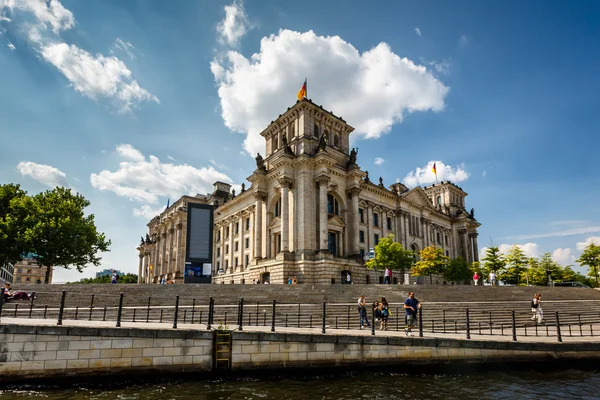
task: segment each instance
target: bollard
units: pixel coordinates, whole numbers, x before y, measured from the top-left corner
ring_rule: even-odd
[[[103,321],[107,321],[106,320],[107,307],[105,306],[103,310]]]
[[[418,308],[419,318],[419,337],[423,337],[423,329],[422,312],[422,308]]]
[[[64,307],[65,303],[66,291],[62,291],[60,309],[59,307],[59,312],[57,325],[62,325],[63,319]]]
[[[160,312],[160,318],[159,322],[162,323],[163,321],[163,311],[165,310],[161,309]]]
[[[244,300],[242,297],[239,302],[239,311],[238,330],[243,330],[243,310]]]
[[[558,342],[562,342],[561,330],[560,329],[559,314],[557,310],[555,313],[556,320],[557,338]]]
[[[32,313],[34,305],[35,293],[36,292],[32,292],[31,299],[29,314],[28,318],[31,319],[32,317]]]
[[[583,336],[582,325],[581,319],[581,315],[579,314],[578,313],[578,317],[580,332],[580,336]]]
[[[275,332],[275,327],[276,309],[276,300],[273,300],[272,313],[272,319],[271,332]]]
[[[517,341],[516,324],[515,312],[513,309],[512,314],[512,335],[513,335],[512,339],[513,341]]]
[[[375,335],[375,312],[374,308],[372,307],[370,308],[373,308],[372,311],[371,329],[371,335]]]
[[[44,312],[43,319],[46,319],[47,313],[48,305],[45,305],[44,308]]]
[[[192,305],[192,309],[191,313],[192,315],[191,320],[191,324],[195,323],[194,322],[195,310],[195,299],[194,297]]]
[[[470,339],[471,338],[470,333],[470,323],[469,310],[467,307],[466,312],[466,339]]]
[[[147,308],[146,319],[146,323],[150,322],[149,321],[150,308],[151,302],[151,296],[149,296],[148,299]]]
[[[207,325],[207,329],[209,330],[211,329],[212,321],[213,309],[214,305],[214,301],[212,297],[210,297],[209,302],[208,319]]]
[[[177,295],[176,298],[174,314],[173,327],[173,329],[177,329],[178,317],[179,298],[179,295]]]
[[[2,312],[4,301],[4,294],[5,290],[6,289],[2,288],[0,290],[0,323],[1,321]]]
[[[17,303],[16,302],[14,309],[14,318],[17,318],[18,308],[19,304]]]
[[[78,318],[78,312],[79,306],[76,306],[75,315],[74,319],[77,320]]]
[[[123,299],[124,295],[122,292],[120,295],[119,301],[119,305],[118,309],[117,318],[116,327],[121,327],[122,310],[123,304]]]
[[[92,320],[92,313],[94,306],[94,301],[95,295],[92,294],[91,296],[91,300],[89,310],[88,322]]]
[[[326,332],[326,302],[323,302],[323,316],[322,329],[322,333],[325,334]],[[311,316],[312,318],[312,315]]]
[[[490,310],[489,315],[489,319],[490,331],[490,335],[493,335],[493,326],[492,317],[492,313]]]
[[[443,316],[443,332],[446,333],[446,310],[444,310],[446,309],[442,310]]]
[[[134,307],[133,312],[132,322],[136,322],[136,313],[137,309],[135,308]]]

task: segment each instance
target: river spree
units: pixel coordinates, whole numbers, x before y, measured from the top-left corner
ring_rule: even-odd
[[[298,378],[282,377],[203,380],[159,378],[143,381],[137,380],[133,381],[121,380],[117,377],[107,377],[93,383],[65,385],[60,387],[28,385],[5,387],[0,390],[0,399],[22,399],[42,398],[50,400],[99,400],[103,399],[136,400],[230,400],[261,400],[270,399],[279,400],[314,399],[322,400],[389,399],[462,399],[599,399],[600,370],[536,370],[528,368],[521,368],[514,371],[494,371],[436,374],[432,373],[349,372],[338,375],[317,375]]]

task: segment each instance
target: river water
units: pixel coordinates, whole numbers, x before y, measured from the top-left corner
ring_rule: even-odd
[[[345,372],[334,375],[322,374],[299,377],[284,376],[240,377],[225,379],[203,379],[145,378],[133,380],[124,380],[117,377],[104,377],[101,381],[64,384],[55,387],[50,384],[0,387],[0,400],[6,399],[91,400],[234,400],[294,400],[298,399],[324,400],[437,399],[545,399],[600,399],[600,370],[534,368],[529,366],[513,370],[508,367],[494,370],[479,371],[423,372],[390,372],[385,369],[356,372]]]

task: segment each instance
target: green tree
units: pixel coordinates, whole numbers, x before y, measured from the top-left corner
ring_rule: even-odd
[[[470,269],[468,264],[462,257],[458,257],[449,261],[446,268],[444,269],[443,274],[444,279],[451,282],[459,282],[463,283],[471,280],[474,272]]]
[[[506,262],[507,266],[506,270],[499,274],[500,280],[507,284],[519,285],[521,282],[521,278],[526,270],[528,261],[526,257],[521,248],[517,245],[513,245],[510,250],[506,258]]]
[[[561,266],[557,262],[552,259],[551,253],[547,252],[542,257],[539,262],[538,267],[541,272],[541,279],[537,280],[534,284],[547,286],[550,280],[559,280],[562,278],[563,270]]]
[[[438,248],[434,246],[428,246],[419,252],[420,259],[414,265],[412,269],[412,274],[418,276],[425,276],[429,275],[430,279],[430,283],[432,283],[432,274],[443,274],[446,268],[449,258],[444,255],[444,251],[442,248]]]
[[[500,251],[498,247],[493,246],[486,249],[486,256],[482,259],[483,263],[483,268],[486,278],[492,271],[497,274],[501,272],[505,268],[506,264],[505,258]]]
[[[593,280],[596,287],[599,287],[599,278],[598,269],[600,265],[600,246],[594,243],[590,243],[584,250],[579,258],[576,262],[580,263],[581,266],[588,266],[588,276]]]
[[[561,272],[561,279],[557,279],[556,281],[561,282],[580,282],[587,285],[591,287],[593,285],[589,278],[573,270],[571,265],[567,265]]]
[[[394,236],[390,234],[387,237],[380,239],[378,243],[375,247],[375,257],[367,261],[366,264],[367,268],[372,269],[384,269],[387,267],[391,269],[401,269],[401,279],[403,279],[405,269],[410,269],[414,259],[414,254],[412,251],[404,249],[400,243],[394,241]]]
[[[89,264],[99,266],[101,258],[96,253],[107,251],[111,243],[103,233],[99,233],[95,225],[93,215],[84,216],[84,210],[91,203],[79,194],[73,194],[70,189],[57,187],[29,198],[32,209],[25,221],[25,239],[31,250],[36,254],[35,258],[39,265],[48,267],[45,279],[45,284],[49,282],[50,267],[60,266],[69,269],[73,266],[80,272]]]
[[[98,277],[90,278],[84,278],[76,282],[72,282],[71,284],[96,284],[111,283],[111,275],[103,275]],[[123,284],[137,283],[138,279],[138,274],[128,273],[119,276],[118,284],[124,283]]]
[[[20,260],[22,254],[29,251],[29,247],[25,240],[25,227],[24,222],[29,212],[26,202],[23,200],[27,198],[27,193],[21,189],[19,185],[10,184],[0,185],[0,266],[9,263],[13,264]]]

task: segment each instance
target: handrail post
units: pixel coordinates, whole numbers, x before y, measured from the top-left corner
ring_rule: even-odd
[[[375,335],[375,311],[373,307],[369,307],[372,308],[372,312],[371,329],[371,335]],[[366,314],[366,309],[365,312]],[[368,323],[368,320],[367,321]]]
[[[88,321],[91,321],[92,317],[92,313],[94,305],[94,300],[95,296],[93,293],[91,296],[90,308],[89,312]]]
[[[322,333],[325,334],[326,332],[326,302],[323,302],[323,316],[322,329]]]
[[[213,298],[211,297],[210,296],[209,303],[208,317],[207,328],[209,330],[211,329],[212,319],[212,310],[214,302]]]
[[[124,295],[122,292],[120,295],[119,301],[119,305],[118,309],[117,318],[116,327],[121,327],[121,323],[122,313],[123,301]]]
[[[58,318],[57,325],[62,325],[64,312],[65,300],[66,295],[66,291],[62,291],[60,308]]]
[[[148,299],[147,310],[146,321],[148,324],[149,320],[150,311],[151,301],[151,296],[149,296]]]
[[[29,313],[28,318],[31,319],[32,317],[32,313],[34,305],[35,293],[36,292],[32,292],[31,296],[31,300]]]
[[[244,300],[242,297],[239,301],[239,305],[238,326],[238,330],[242,331],[243,329],[243,312]]]
[[[419,318],[419,337],[423,337],[423,330],[422,313],[422,308],[418,308]]]
[[[558,342],[562,342],[562,337],[560,328],[559,313],[557,310],[555,313],[556,320],[557,338]]]
[[[471,338],[470,333],[470,323],[469,310],[467,307],[466,312],[466,339],[470,339]]]
[[[513,341],[517,341],[516,325],[516,321],[515,312],[516,311],[512,310],[512,339]]]
[[[1,323],[2,312],[4,301],[4,296],[5,290],[6,289],[2,288],[0,290],[0,321]]]
[[[177,329],[178,317],[178,313],[179,301],[180,297],[178,294],[176,297],[175,309],[174,312],[174,316],[173,329]]]
[[[276,300],[273,300],[272,313],[272,321],[271,332],[275,332],[275,327],[276,309]]]

